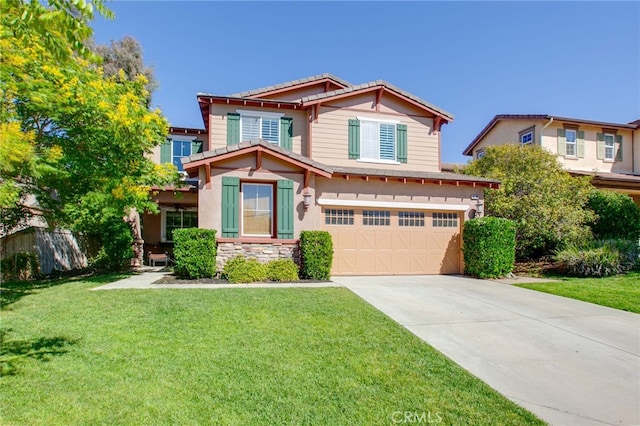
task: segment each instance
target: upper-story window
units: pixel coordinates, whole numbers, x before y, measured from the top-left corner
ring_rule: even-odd
[[[485,152],[486,153],[484,148],[483,148],[476,150],[476,159],[479,159],[485,156]]]
[[[181,159],[188,156],[202,152],[203,143],[194,137],[188,136],[173,136],[171,134],[161,146],[160,151],[161,163],[171,163],[180,171],[184,171]]]
[[[606,160],[614,160],[615,150],[615,135],[611,134],[604,134],[605,161]]]
[[[573,129],[565,129],[565,143],[566,155],[574,157],[577,155],[577,131]]]
[[[520,132],[519,133],[519,142],[523,145],[529,145],[534,143],[535,137],[535,126],[526,129]]]
[[[369,118],[364,118],[358,117],[358,119],[353,119],[349,120],[348,142],[348,150],[349,158],[365,161],[393,163],[407,163],[407,126],[392,120],[380,120]]]
[[[240,137],[240,141],[246,141],[256,139],[262,139],[271,143],[280,144],[280,119],[285,114],[258,111],[238,110],[240,117],[240,126],[241,132]]]

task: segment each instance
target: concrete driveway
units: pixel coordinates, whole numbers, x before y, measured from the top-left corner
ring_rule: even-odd
[[[395,276],[391,277],[333,277],[334,281],[345,286],[507,397],[553,425],[640,425],[640,315],[498,283],[455,276]]]

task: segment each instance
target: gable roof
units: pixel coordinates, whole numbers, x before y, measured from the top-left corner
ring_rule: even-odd
[[[510,120],[522,120],[526,121],[537,120],[551,120],[575,124],[579,124],[599,126],[617,129],[635,129],[639,126],[632,123],[627,124],[623,123],[616,123],[590,120],[557,116],[545,114],[498,114],[488,123],[464,150],[463,154],[471,157],[473,148],[501,121]]]
[[[357,85],[354,85],[341,89],[308,96],[301,99],[303,106],[316,104],[324,101],[328,101],[381,89],[387,90],[404,99],[410,101],[420,107],[427,110],[435,115],[442,117],[448,122],[453,121],[454,115],[422,99],[383,80],[377,80]]]
[[[270,92],[281,91],[282,89],[291,88],[298,86],[307,85],[310,83],[318,83],[324,81],[329,81],[341,87],[348,87],[352,85],[346,81],[328,73],[325,73],[317,75],[295,80],[265,87],[237,93],[231,95],[228,97],[254,97],[260,95],[264,95]]]

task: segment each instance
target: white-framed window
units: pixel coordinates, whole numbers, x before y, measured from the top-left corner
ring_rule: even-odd
[[[458,227],[458,213],[434,212],[432,216],[432,227]]]
[[[604,135],[605,160],[608,160],[613,161],[615,157],[615,135],[613,134],[607,134],[609,133],[605,134]]]
[[[390,211],[378,210],[362,210],[363,226],[390,226]]]
[[[182,157],[187,157],[191,155],[192,144],[192,140],[182,140],[172,139],[171,154],[171,160],[173,165],[180,171],[184,170],[181,160]]]
[[[565,142],[566,156],[570,156],[573,157],[577,156],[577,131],[574,129],[565,129]]]
[[[533,143],[533,131],[531,130],[532,131],[527,131],[521,134],[520,135],[520,143],[523,145],[528,145]]]
[[[247,236],[252,236],[271,237],[273,234],[274,203],[273,190],[273,184],[253,183],[242,183],[241,192],[242,190],[242,235]]]
[[[379,121],[358,117],[360,124],[360,151],[361,149],[360,159],[365,160],[387,161],[396,162],[396,123],[387,121]]]
[[[479,159],[485,156],[485,149],[483,148],[476,150],[476,159]]]
[[[330,225],[354,225],[354,209],[325,209],[325,224]]]
[[[280,119],[285,114],[259,111],[241,110],[236,110],[240,115],[240,141],[246,141],[254,139],[262,139],[271,143],[279,144],[280,138]]]
[[[173,242],[173,231],[177,229],[198,227],[198,219],[197,208],[161,208],[161,240],[164,242]]]

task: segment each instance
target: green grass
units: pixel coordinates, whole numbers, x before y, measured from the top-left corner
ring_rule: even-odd
[[[96,285],[95,279],[42,286],[18,298],[9,298],[2,313],[3,342],[0,357],[6,375],[0,379],[0,411],[3,424],[55,425],[70,424],[241,424],[262,425],[297,424],[391,424],[406,412],[415,413],[412,418],[438,420],[440,424],[479,425],[507,424],[512,425],[543,424],[539,419],[505,398],[344,288],[297,289],[131,290],[87,291]]]
[[[618,309],[636,313],[640,313],[640,272],[630,272],[629,274],[602,278],[562,278],[562,281],[558,282],[527,284],[520,284],[517,286],[539,291],[593,303]]]

